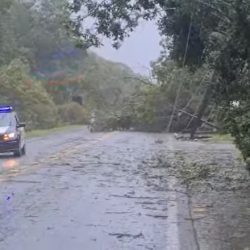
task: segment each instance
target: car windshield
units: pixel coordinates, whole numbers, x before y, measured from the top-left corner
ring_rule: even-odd
[[[0,127],[6,127],[11,125],[11,120],[12,122],[11,115],[10,113],[9,113],[0,113]]]

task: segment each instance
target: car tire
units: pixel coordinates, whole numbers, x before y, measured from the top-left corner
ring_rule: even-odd
[[[22,150],[20,147],[18,150],[14,151],[14,156],[17,157],[21,157],[22,155]]]
[[[26,155],[26,145],[24,144],[23,148],[21,150],[22,155]]]

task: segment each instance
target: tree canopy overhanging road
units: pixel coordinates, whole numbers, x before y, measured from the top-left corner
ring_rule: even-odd
[[[180,70],[185,72],[187,67],[192,72],[203,71],[202,76],[196,85],[196,75],[191,74],[191,79],[174,79],[176,92],[170,92],[171,97],[175,96],[172,102],[173,106],[168,129],[171,129],[177,107],[181,108],[190,102],[183,101],[182,94],[190,85],[190,80],[193,84],[191,88],[192,92],[202,92],[198,104],[199,108],[195,110],[199,119],[193,119],[191,139],[200,124],[200,118],[205,115],[210,106],[215,104],[223,125],[235,138],[236,144],[242,152],[244,158],[250,165],[250,151],[249,112],[250,108],[249,61],[249,46],[250,42],[249,33],[250,22],[249,18],[250,2],[241,0],[227,0],[221,1],[217,0],[207,1],[191,0],[186,2],[178,0],[127,1],[117,0],[104,1],[88,0],[76,0],[69,4],[69,12],[76,15],[70,19],[69,27],[77,37],[82,38],[83,45],[100,45],[100,39],[103,35],[113,40],[113,45],[118,48],[121,44],[139,24],[141,20],[155,20],[162,38],[162,54],[154,68],[158,82],[167,84],[168,94],[170,81],[168,75],[175,75],[175,70],[171,70],[171,64],[175,63]],[[90,30],[87,24],[89,19],[94,20]],[[231,106],[236,100],[239,104],[236,109]],[[165,98],[169,97],[165,93]]]

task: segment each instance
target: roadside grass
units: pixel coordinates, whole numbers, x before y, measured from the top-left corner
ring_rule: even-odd
[[[58,133],[73,130],[71,129],[75,129],[82,128],[84,126],[82,125],[70,125],[68,126],[58,127],[50,129],[33,130],[28,132],[26,132],[26,137],[30,139],[32,138],[41,137],[47,136],[56,133]]]
[[[234,138],[229,134],[214,134],[208,141],[208,142],[215,143],[220,143],[224,144],[222,143],[229,144],[235,144],[234,142]],[[237,156],[238,161],[243,163],[244,165],[244,160],[242,155],[240,151],[236,151],[238,152],[238,158]],[[249,165],[250,166],[250,162]],[[248,168],[250,169],[250,167]]]
[[[221,143],[228,142],[233,143],[234,141],[233,137],[229,134],[214,134],[209,141],[217,143]]]

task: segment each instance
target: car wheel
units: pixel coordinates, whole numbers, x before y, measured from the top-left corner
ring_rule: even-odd
[[[20,147],[18,150],[14,151],[14,156],[17,157],[21,157],[22,155],[22,150]]]
[[[22,155],[26,155],[26,146],[25,143],[21,151]]]

